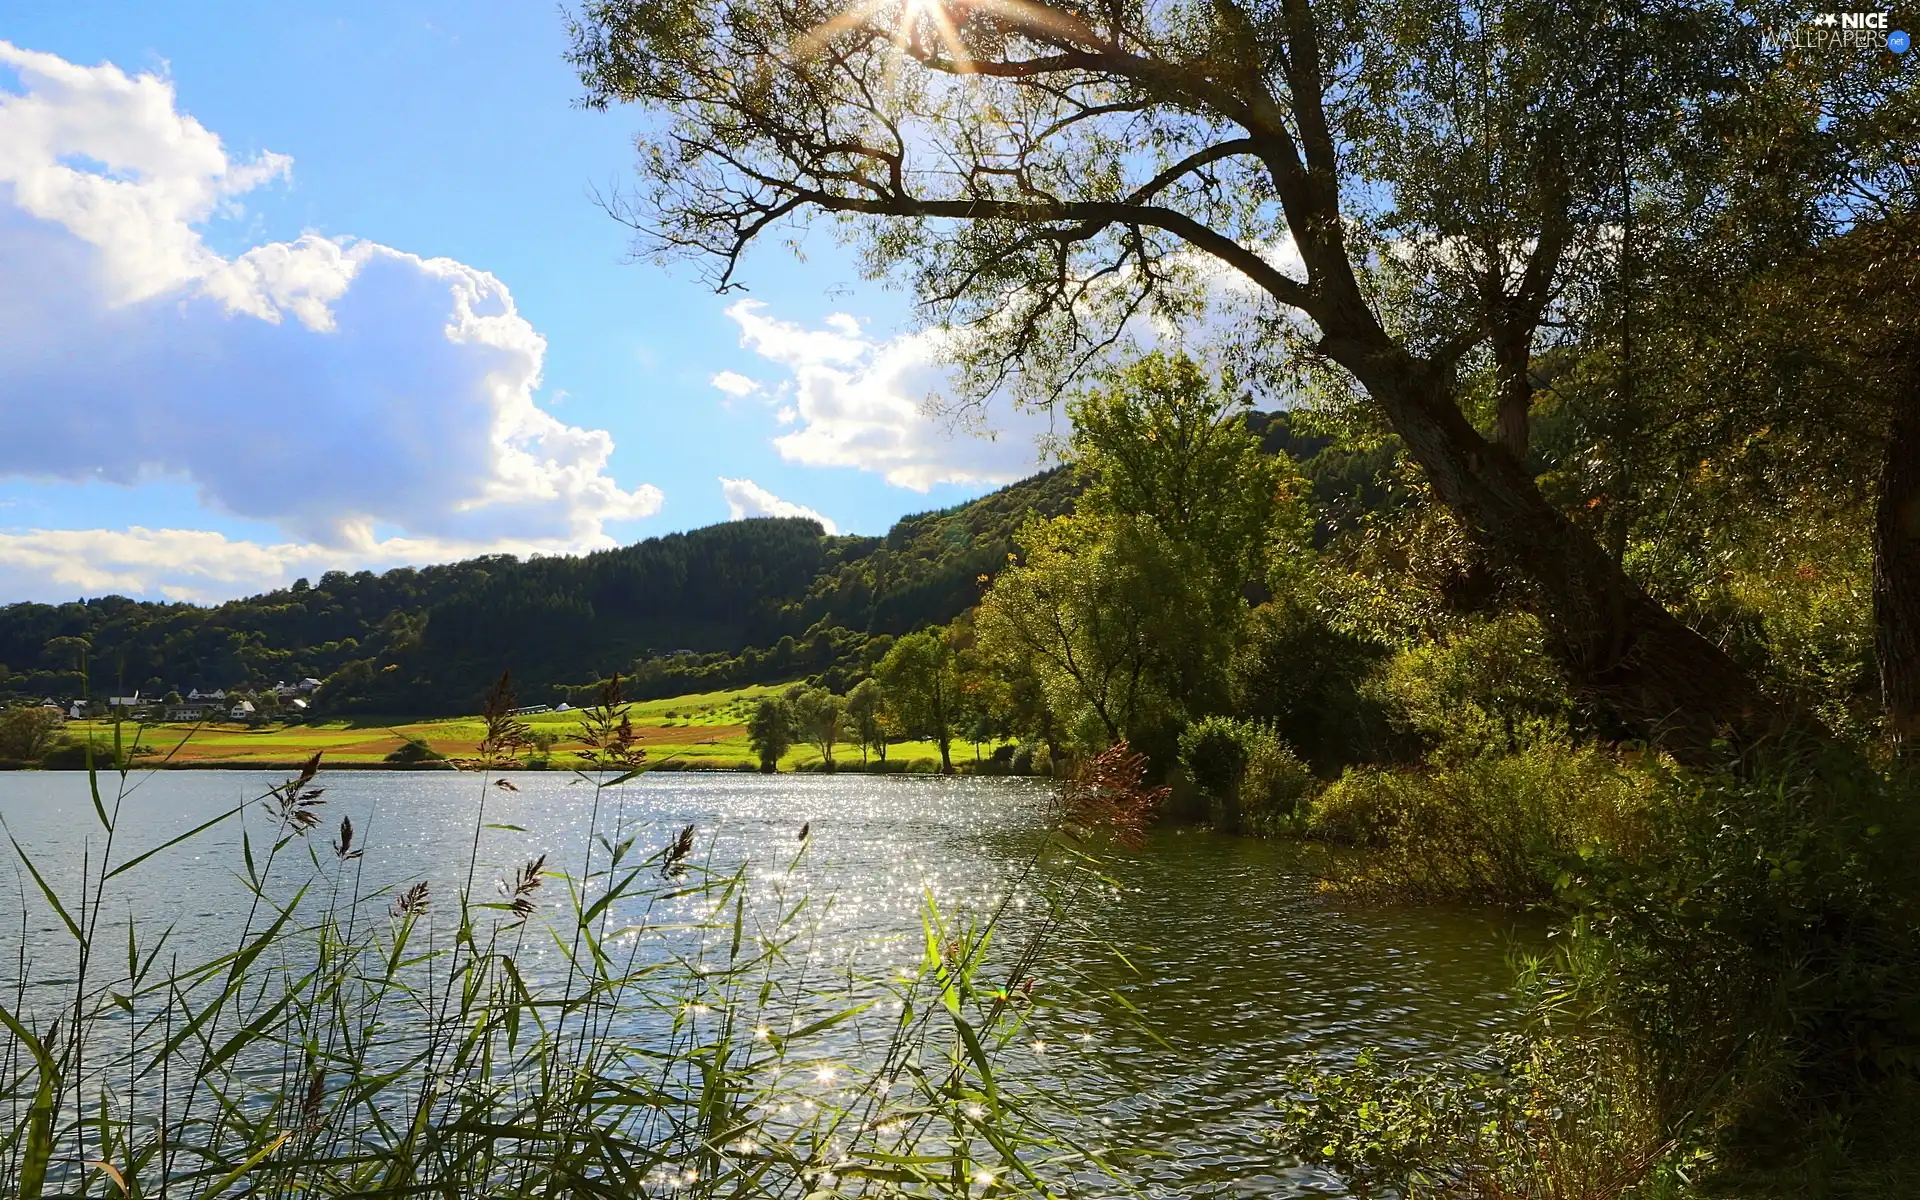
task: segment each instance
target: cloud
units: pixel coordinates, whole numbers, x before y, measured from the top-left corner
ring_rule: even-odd
[[[829,535],[838,533],[837,527],[832,520],[815,510],[779,498],[750,480],[720,477],[722,492],[729,509],[730,519],[738,520],[750,517],[800,517],[818,521]]]
[[[215,134],[176,108],[172,84],[152,74],[130,76],[109,63],[90,68],[0,42],[0,79],[10,67],[19,90],[0,89],[0,477],[135,484],[156,478],[189,479],[207,506],[272,524],[321,556],[385,559],[381,546],[578,550],[614,544],[603,524],[656,513],[663,497],[649,484],[624,489],[606,472],[614,446],[608,433],[565,424],[534,405],[546,346],[494,275],[449,259],[428,259],[371,242],[308,235],[223,256],[206,245],[204,229],[239,214],[239,197],[289,173],[290,159],[269,153],[245,162],[230,155]],[[112,562],[148,562],[167,553],[203,562],[189,577],[238,581],[293,553],[282,546],[194,543],[190,531],[130,531],[79,541],[62,532],[43,536],[99,558],[100,578],[133,578]],[[25,557],[38,547],[11,533],[8,553]]]
[[[742,398],[760,390],[760,385],[752,379],[731,371],[721,371],[710,378],[710,385],[734,398]]]
[[[125,529],[0,531],[0,594],[11,600],[59,601],[82,595],[120,594],[158,596],[173,600],[209,602],[285,587],[301,576],[316,576],[332,569],[363,570],[446,561],[488,553],[538,554],[541,545],[504,542],[469,544],[395,537],[342,549],[308,542],[265,543],[228,538],[217,531],[132,527]]]
[[[786,460],[812,466],[849,466],[880,473],[890,484],[923,492],[938,483],[1008,483],[1029,475],[1042,466],[1038,440],[1052,429],[1048,416],[996,403],[986,418],[992,437],[949,426],[926,411],[928,398],[951,388],[950,370],[939,353],[938,332],[919,332],[879,342],[865,336],[855,318],[833,313],[818,330],[769,317],[760,301],[742,300],[725,311],[740,326],[742,346],[788,369],[791,378],[778,388],[779,420],[797,428],[772,440]]]

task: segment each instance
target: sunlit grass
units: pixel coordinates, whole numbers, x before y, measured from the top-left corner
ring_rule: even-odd
[[[477,716],[430,720],[339,719],[290,724],[270,722],[252,726],[226,722],[152,724],[124,736],[142,747],[140,758],[181,766],[235,765],[292,766],[320,752],[333,767],[378,765],[409,741],[421,742],[448,759],[473,757],[486,732],[485,719]],[[758,763],[746,738],[746,723],[759,699],[781,693],[787,685],[757,686],[630,703],[629,709],[638,742],[658,765],[725,769],[752,768]],[[551,753],[525,755],[564,765],[580,748],[578,711],[531,714],[520,718],[530,731],[554,737]],[[904,764],[938,762],[938,745],[928,739],[891,744],[887,758]],[[69,722],[65,731],[75,739],[90,737],[103,746],[111,743],[113,723],[104,720]],[[779,763],[783,770],[812,769],[824,759],[818,748],[802,744],[792,747]],[[844,766],[860,762],[859,747],[843,744],[835,749],[836,762]],[[972,745],[956,742],[952,751],[956,762],[972,761]]]

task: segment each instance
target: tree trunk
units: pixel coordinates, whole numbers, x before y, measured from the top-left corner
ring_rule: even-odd
[[[1511,568],[1533,586],[1540,618],[1577,695],[1609,711],[1690,765],[1711,765],[1725,758],[1717,740],[1745,746],[1786,731],[1794,722],[1736,662],[1649,597],[1599,546],[1547,502],[1520,461],[1477,434],[1457,406],[1454,375],[1412,356],[1384,337],[1328,335],[1321,349],[1356,376],[1381,408],[1454,516],[1494,560]]]
[[[1531,372],[1531,326],[1520,331],[1503,324],[1496,328],[1493,339],[1498,379],[1498,388],[1493,441],[1506,449],[1522,467],[1528,463],[1530,443],[1530,412],[1533,399]]]
[[[1887,736],[1904,753],[1920,752],[1920,363],[1909,368],[1896,393],[1894,411],[1880,477],[1880,492],[1875,514],[1873,588],[1875,639]]]

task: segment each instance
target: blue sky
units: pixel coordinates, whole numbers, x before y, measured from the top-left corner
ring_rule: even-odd
[[[918,410],[945,375],[901,294],[861,278],[826,226],[806,234],[804,264],[771,243],[748,264],[748,296],[714,296],[689,268],[627,262],[628,234],[592,204],[591,191],[625,183],[643,112],[576,110],[560,13],[543,3],[138,4],[11,1],[0,24],[0,602],[117,592],[212,601],[334,568],[379,567],[491,551],[568,553],[762,512],[812,511],[844,532],[879,533],[900,514],[955,503],[1032,469],[1034,420],[1009,417],[998,441],[953,436]]]

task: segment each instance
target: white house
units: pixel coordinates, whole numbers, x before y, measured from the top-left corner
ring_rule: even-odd
[[[253,719],[256,714],[255,706],[248,700],[240,699],[232,707],[228,715],[235,721],[244,721]]]
[[[201,702],[214,703],[222,701],[227,697],[222,689],[213,689],[205,692],[195,688],[187,693],[186,699],[191,702]]]

